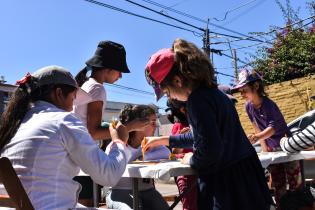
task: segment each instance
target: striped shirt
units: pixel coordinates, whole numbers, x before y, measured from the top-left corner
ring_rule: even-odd
[[[294,134],[292,137],[286,138],[281,139],[280,145],[283,151],[284,151],[288,153],[292,153],[299,152],[299,151],[304,150],[310,147],[315,145],[315,120],[312,124],[308,125],[305,129]]]

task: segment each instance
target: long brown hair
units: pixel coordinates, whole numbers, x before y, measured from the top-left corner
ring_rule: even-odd
[[[36,84],[36,80],[33,76],[32,79],[26,84],[22,84],[17,88],[13,94],[12,98],[10,100],[6,109],[3,113],[1,117],[0,132],[0,152],[7,143],[13,138],[17,131],[24,117],[31,107],[33,102],[40,100],[51,102],[50,93],[57,88],[61,88],[62,92],[65,97],[71,92],[73,92],[76,88],[72,86],[66,85],[46,85],[39,87]]]
[[[214,69],[209,59],[204,52],[199,49],[196,45],[190,42],[186,41],[182,39],[177,39],[173,42],[172,49],[175,54],[175,63],[172,68],[170,72],[166,77],[161,84],[161,87],[172,86],[172,83],[174,76],[179,76],[183,80],[183,84],[188,84],[193,87],[203,86],[210,87],[217,87],[214,74]]]

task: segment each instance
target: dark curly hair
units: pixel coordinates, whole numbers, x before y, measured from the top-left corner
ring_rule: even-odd
[[[153,105],[134,105],[128,104],[124,106],[119,115],[119,120],[124,124],[126,124],[131,121],[135,119],[146,119],[151,115],[156,114],[156,111]]]
[[[168,99],[167,104],[168,108],[164,110],[167,112],[170,111],[171,113],[167,115],[168,120],[172,123],[179,122],[186,125],[188,124],[187,117],[180,109],[184,108],[186,111],[186,102],[176,100],[172,99]]]
[[[152,105],[136,105],[126,104],[119,114],[119,119],[121,122],[121,123],[125,125],[133,120],[138,119],[142,119],[144,120],[149,118],[149,116],[157,114],[154,106]],[[129,137],[128,144],[130,144],[130,138],[131,140],[134,136],[136,131],[134,131],[129,133]]]

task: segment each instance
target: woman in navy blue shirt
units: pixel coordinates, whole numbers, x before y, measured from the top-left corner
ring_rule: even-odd
[[[164,94],[170,98],[182,101],[187,101],[187,109],[189,122],[193,136],[193,141],[189,138],[161,138],[155,137],[148,138],[148,142],[143,149],[147,150],[158,145],[167,145],[171,147],[194,147],[194,153],[187,153],[183,159],[183,163],[188,164],[198,172],[198,208],[204,210],[212,209],[219,210],[265,210],[270,209],[272,201],[264,176],[263,170],[257,155],[247,138],[242,128],[236,111],[230,99],[218,89],[214,79],[214,70],[207,56],[193,44],[184,40],[179,39],[175,40],[171,49],[163,49],[152,55],[146,67],[145,73],[149,84],[153,85],[158,99]]]

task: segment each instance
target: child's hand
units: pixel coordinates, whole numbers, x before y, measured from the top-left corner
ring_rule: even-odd
[[[179,134],[183,134],[189,132],[190,130],[190,128],[188,127],[184,127],[186,128],[181,129],[179,133]]]
[[[249,134],[247,137],[249,140],[251,144],[257,143],[256,142],[260,139],[254,134]]]
[[[191,152],[188,153],[187,152],[181,161],[182,164],[189,165],[190,164],[190,160],[193,155],[193,153]]]
[[[143,150],[146,151],[150,150],[150,148],[152,148],[162,145],[168,146],[169,144],[169,137],[167,136],[162,136],[160,137],[145,137],[146,139],[146,144],[143,145]]]
[[[117,125],[115,125],[116,128],[113,127],[113,124],[110,125],[109,129],[111,137],[113,141],[117,140],[121,140],[122,142],[126,144],[128,140],[129,136],[129,133],[126,127],[122,124],[120,123],[122,122],[118,122]]]

